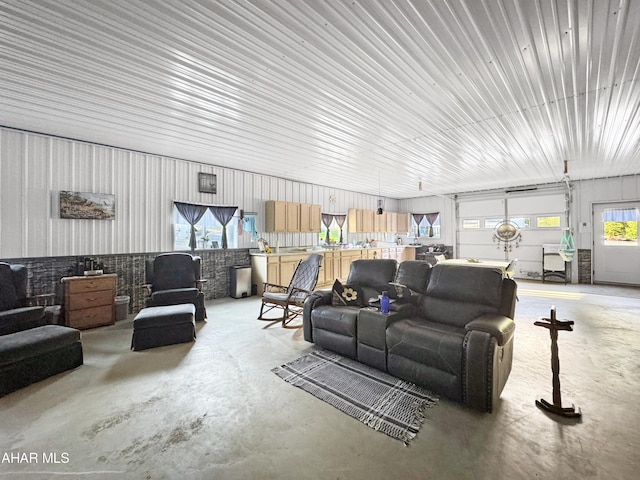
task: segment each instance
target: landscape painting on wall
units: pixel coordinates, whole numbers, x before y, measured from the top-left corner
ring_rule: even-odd
[[[60,202],[60,218],[75,219],[88,219],[111,220],[115,218],[115,195],[66,191],[60,191],[59,204]]]

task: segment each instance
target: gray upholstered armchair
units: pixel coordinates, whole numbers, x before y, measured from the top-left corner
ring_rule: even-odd
[[[202,287],[206,280],[201,278],[201,258],[188,253],[173,252],[161,254],[152,259],[146,261],[145,284],[144,286],[147,290],[148,296],[145,300],[146,307],[157,306],[164,306],[191,303],[196,307],[195,319],[200,322],[206,318],[206,312]]]
[[[11,265],[0,261],[0,335],[4,335],[44,325],[44,308],[41,306],[28,306],[27,287],[28,275],[27,268],[23,265]]]

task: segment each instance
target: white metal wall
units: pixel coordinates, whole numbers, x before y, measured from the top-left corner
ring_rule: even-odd
[[[346,213],[349,207],[375,209],[377,196],[332,189],[253,173],[142,153],[121,149],[8,129],[0,127],[0,258],[156,252],[172,250],[172,209],[174,200],[215,205],[236,205],[245,211],[258,213],[257,227],[262,236],[264,217],[264,202],[268,199],[320,204],[324,212]],[[116,200],[116,219],[111,221],[60,219],[58,212],[58,194],[60,190],[115,194]],[[264,234],[269,243],[292,246],[317,244],[317,234]],[[217,174],[218,194],[198,193],[197,172]],[[397,209],[396,200],[387,199],[386,208],[390,211]],[[243,235],[241,247],[253,247],[248,235]],[[391,235],[375,234],[382,241]],[[328,201],[331,195],[336,196],[335,204]],[[358,236],[352,235],[349,240],[359,240]]]
[[[154,252],[170,250],[172,246],[171,212],[173,200],[223,205],[236,205],[245,210],[258,213],[258,230],[263,234],[264,202],[271,199],[320,204],[324,212],[346,213],[349,208],[375,209],[377,196],[284,180],[274,177],[108,147],[0,128],[0,258]],[[588,249],[592,247],[591,207],[594,202],[640,200],[640,176],[632,176],[573,182],[572,219],[577,248]],[[116,218],[113,222],[59,219],[57,201],[59,189],[116,194]],[[453,198],[433,196],[400,200],[386,199],[385,210],[405,212],[440,211],[442,224],[440,244],[455,245],[458,222]],[[525,263],[537,261],[537,252],[542,243],[558,243],[557,232],[532,232],[525,232],[525,239],[516,253],[523,269],[536,268]],[[483,216],[502,215],[504,208],[500,201],[504,196],[487,199],[485,194],[465,195],[459,202],[475,207]],[[316,244],[316,234],[266,234],[268,243],[293,246]],[[532,212],[530,205],[542,206],[540,196],[511,194],[509,214]],[[197,193],[197,172],[218,174],[218,195]],[[462,243],[483,245],[492,258],[502,258],[491,242],[490,233]],[[458,251],[458,256],[483,256],[484,250]],[[564,215],[564,203],[558,198],[553,201],[557,213]],[[351,233],[348,240],[362,240],[371,235]],[[373,234],[377,239],[392,241],[393,235]],[[484,210],[483,200],[499,201]],[[241,247],[253,246],[245,234]],[[335,196],[336,202],[330,203],[329,196]]]
[[[594,203],[620,202],[627,201],[640,201],[640,175],[631,175],[629,176],[575,182],[574,202],[577,248],[591,249],[593,245],[592,207]]]
[[[400,211],[414,213],[423,213],[440,212],[441,234],[441,238],[431,240],[426,239],[420,239],[419,241],[424,244],[437,243],[435,244],[455,245],[455,227],[456,223],[455,214],[455,201],[451,198],[443,196],[434,196],[430,197],[423,197],[398,200]]]

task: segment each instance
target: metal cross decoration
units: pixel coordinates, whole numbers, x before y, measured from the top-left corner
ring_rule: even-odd
[[[538,321],[534,322],[534,325],[543,327],[548,329],[551,337],[551,363],[553,378],[553,405],[544,399],[536,400],[536,405],[543,410],[565,417],[576,418],[581,416],[581,411],[574,406],[563,409],[562,405],[559,374],[560,370],[557,339],[559,330],[573,331],[573,321],[561,321],[556,319],[556,312],[555,305],[551,307],[550,318],[542,318]]]

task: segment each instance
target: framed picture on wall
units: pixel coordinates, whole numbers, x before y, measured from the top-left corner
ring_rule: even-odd
[[[67,191],[59,191],[59,208],[60,218],[71,219],[84,219],[113,220],[115,217],[115,195],[107,194]]]
[[[199,192],[217,194],[217,183],[216,174],[211,174],[199,172],[198,176],[198,180]]]

